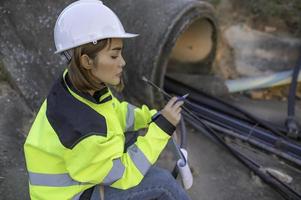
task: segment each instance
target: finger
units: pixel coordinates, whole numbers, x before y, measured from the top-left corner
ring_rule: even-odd
[[[175,118],[179,118],[179,117],[181,114],[181,112],[177,113],[175,113]]]
[[[168,103],[167,102],[166,107],[170,107],[176,102],[177,98],[178,97],[172,97]]]
[[[175,103],[172,107],[175,109],[176,109],[184,104],[184,101],[179,101]]]
[[[182,110],[181,106],[180,108],[179,106],[178,109],[177,107],[175,111],[177,115],[178,114],[179,114]]]
[[[176,118],[176,125],[180,122],[181,116],[181,114],[178,114]]]

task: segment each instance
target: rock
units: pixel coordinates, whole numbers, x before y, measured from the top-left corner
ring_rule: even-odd
[[[278,29],[275,27],[265,26],[264,29],[265,32],[270,33],[274,32]]]
[[[247,26],[239,25],[235,25],[230,27],[226,30],[224,35],[230,46],[234,51],[235,66],[238,73],[242,76],[260,76],[271,73],[285,70],[293,68],[300,54],[301,40],[299,39],[286,37],[274,36],[272,34],[261,32],[254,30]]]
[[[250,91],[249,94],[251,98],[255,100],[258,99],[263,99],[265,94],[264,95],[264,91]]]
[[[264,171],[268,173],[274,177],[275,177],[279,180],[287,184],[290,184],[293,180],[293,178],[289,175],[280,170],[271,168],[264,168]]]

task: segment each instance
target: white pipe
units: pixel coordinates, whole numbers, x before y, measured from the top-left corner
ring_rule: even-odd
[[[293,70],[290,70],[286,71],[280,72],[265,76],[257,77],[244,78],[233,80],[229,80],[225,81],[225,83],[230,93],[239,92],[241,91],[254,89],[267,88],[282,85],[288,84],[291,82],[291,78]],[[298,82],[301,81],[301,71],[298,76]]]
[[[188,154],[186,150],[182,148],[180,148],[182,155],[183,153],[184,158],[178,160],[177,163],[177,167],[178,165],[179,172],[181,176],[183,185],[186,190],[190,189],[192,187],[193,183],[193,178],[188,162]]]
[[[186,149],[182,148],[181,149],[175,141],[174,137],[173,135],[171,142],[175,149],[176,156],[178,157],[177,163],[176,163],[179,170],[180,175],[181,175],[183,187],[187,190],[191,188],[193,183],[193,178],[192,173],[189,166],[188,161],[188,153]]]

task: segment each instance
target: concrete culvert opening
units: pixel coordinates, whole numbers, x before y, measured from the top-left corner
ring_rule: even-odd
[[[167,68],[167,73],[170,72],[177,71],[175,72],[181,71],[185,72],[185,66],[201,62],[209,55],[212,50],[213,46],[212,35],[213,37],[213,29],[212,25],[208,20],[204,19],[199,19],[194,22],[179,36],[173,49],[172,50]],[[184,69],[178,67],[177,63],[182,64]]]
[[[204,90],[204,87],[208,87],[210,91],[212,87],[210,83],[212,78],[209,74],[212,72],[212,64],[215,57],[217,45],[217,30],[215,18],[207,15],[199,15],[188,18],[189,14],[180,21],[181,25],[176,26],[174,31],[178,34],[171,34],[169,39],[162,53],[162,55],[166,56],[163,60],[165,59],[158,68],[157,79],[153,78],[162,88],[166,87],[167,78],[171,78],[179,82],[187,85],[195,89]],[[153,93],[155,96],[154,101],[154,105],[161,104],[163,96],[154,89],[153,88]],[[218,82],[214,88],[222,83]],[[211,80],[204,80],[209,79]]]
[[[178,37],[169,57],[169,59],[167,63],[165,77],[163,85],[168,88],[166,85],[166,79],[171,79],[197,90],[207,92],[214,95],[220,95],[228,92],[223,79],[213,76],[212,64],[216,50],[216,28],[214,23],[207,18],[200,18],[191,23]]]

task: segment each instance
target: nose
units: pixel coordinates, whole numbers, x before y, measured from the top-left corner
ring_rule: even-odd
[[[120,67],[123,68],[126,64],[125,60],[124,60],[123,56],[121,56],[120,63]]]

